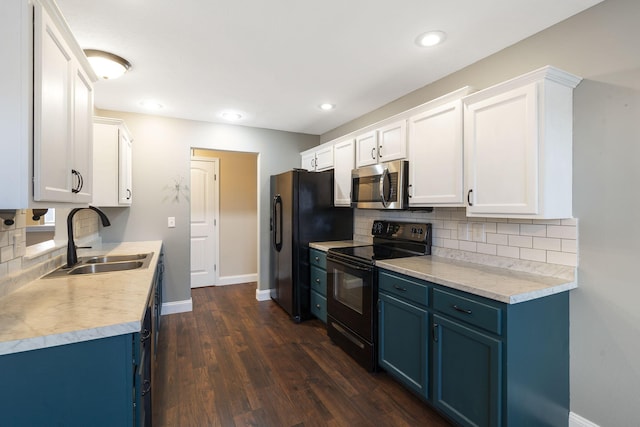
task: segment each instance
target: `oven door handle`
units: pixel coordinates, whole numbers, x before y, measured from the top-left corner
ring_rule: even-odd
[[[370,272],[374,270],[372,266],[367,267],[363,267],[359,265],[352,264],[347,262],[332,258],[331,258],[327,260],[329,261],[327,262],[333,262],[349,268],[355,269],[357,270]]]

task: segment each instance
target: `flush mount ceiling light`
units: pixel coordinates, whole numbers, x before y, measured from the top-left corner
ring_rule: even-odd
[[[319,108],[324,111],[330,111],[336,108],[335,104],[325,103],[319,105]]]
[[[86,49],[84,52],[97,76],[103,79],[114,79],[120,77],[130,69],[131,65],[128,61],[121,57],[111,53],[103,51],[91,49]]]
[[[446,36],[445,32],[439,31],[430,31],[421,34],[416,38],[415,42],[418,46],[423,47],[431,47],[440,44],[445,40]]]
[[[240,113],[228,111],[226,112],[221,113],[221,117],[225,120],[230,121],[238,121],[242,119],[242,115]]]

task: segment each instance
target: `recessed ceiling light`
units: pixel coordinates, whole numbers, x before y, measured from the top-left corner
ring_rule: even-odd
[[[239,113],[230,111],[226,111],[226,112],[221,113],[221,117],[226,120],[229,121],[238,121],[242,119],[242,115]]]
[[[160,103],[156,101],[152,100],[147,100],[145,101],[141,101],[139,104],[144,108],[148,110],[156,111],[161,109],[165,107]]]
[[[123,58],[117,55],[103,51],[91,49],[87,49],[83,51],[97,76],[105,80],[117,78],[121,76],[131,68],[131,64]]]
[[[335,109],[335,104],[325,103],[319,105],[319,108],[324,111],[329,111]]]
[[[441,43],[445,40],[446,36],[445,32],[439,31],[430,31],[422,34],[417,37],[415,41],[416,44],[421,47],[431,47],[437,45]]]

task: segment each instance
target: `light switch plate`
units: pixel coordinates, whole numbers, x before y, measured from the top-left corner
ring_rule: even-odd
[[[175,217],[168,217],[168,228],[175,228]]]

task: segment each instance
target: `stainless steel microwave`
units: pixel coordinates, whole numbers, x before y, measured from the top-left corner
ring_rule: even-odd
[[[409,161],[398,160],[390,162],[357,168],[352,170],[352,182],[351,207],[365,209],[408,209],[408,175]]]

